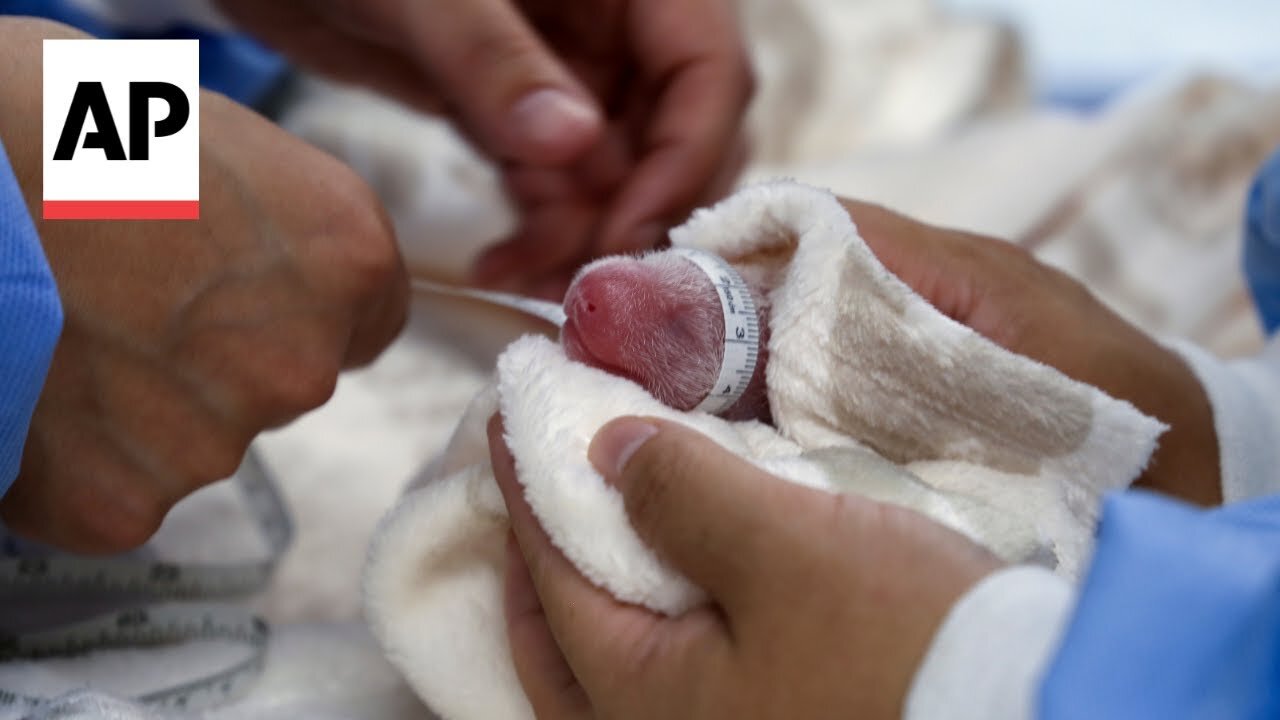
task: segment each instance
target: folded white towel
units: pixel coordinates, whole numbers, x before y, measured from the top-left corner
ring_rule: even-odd
[[[510,659],[502,610],[502,583],[507,519],[488,461],[484,422],[500,408],[526,498],[554,542],[584,574],[619,598],[666,613],[678,613],[703,599],[699,590],[660,562],[631,531],[620,497],[592,468],[585,454],[593,434],[608,420],[628,413],[681,421],[781,478],[832,491],[853,491],[913,508],[984,543],[1008,560],[1041,560],[1072,576],[1084,559],[1100,494],[1127,485],[1142,471],[1164,426],[1129,405],[997,346],[938,312],[882,266],[866,246],[846,212],[829,193],[787,181],[749,187],[671,232],[674,245],[716,251],[754,276],[770,278],[769,398],[776,427],[670,410],[632,382],[568,360],[556,344],[530,336],[513,343],[499,360],[496,383],[474,400],[444,454],[429,466],[384,521],[370,550],[365,579],[365,614],[389,657],[426,701],[445,718],[531,718]]]

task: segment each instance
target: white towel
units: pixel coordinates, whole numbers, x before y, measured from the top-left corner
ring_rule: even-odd
[[[670,410],[631,382],[569,360],[546,338],[526,337],[512,344],[499,360],[495,383],[473,401],[444,454],[429,466],[384,520],[371,548],[365,576],[365,615],[390,658],[429,705],[445,718],[498,720],[532,717],[510,660],[502,609],[502,584],[507,517],[488,462],[484,422],[500,408],[525,494],[550,538],[585,575],[621,599],[673,615],[702,600],[700,591],[660,562],[639,540],[627,521],[621,498],[591,467],[585,452],[597,428],[620,414],[650,415],[683,422],[784,479],[832,491],[855,491],[917,509],[987,545],[1008,560],[1040,560],[1071,577],[1085,557],[1101,493],[1126,486],[1142,471],[1164,426],[1129,405],[997,346],[938,312],[882,266],[862,241],[852,220],[831,194],[787,181],[749,187],[671,232],[673,244],[715,251],[756,276],[772,277],[768,380],[775,427]]]

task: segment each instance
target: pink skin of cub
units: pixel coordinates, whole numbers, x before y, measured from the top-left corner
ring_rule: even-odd
[[[706,397],[718,375],[723,353],[724,321],[718,294],[710,279],[688,259],[672,252],[658,252],[639,257],[609,257],[584,266],[576,275],[565,296],[566,322],[561,331],[561,344],[569,358],[636,382],[665,404],[679,410],[692,410]],[[754,373],[745,393],[735,404],[718,414],[725,419],[771,421],[764,376],[768,335],[766,298],[757,286],[750,286],[760,320],[761,347]]]

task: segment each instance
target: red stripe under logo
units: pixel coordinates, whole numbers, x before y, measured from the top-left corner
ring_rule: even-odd
[[[199,201],[56,201],[44,200],[43,205],[43,219],[48,220],[199,220]]]

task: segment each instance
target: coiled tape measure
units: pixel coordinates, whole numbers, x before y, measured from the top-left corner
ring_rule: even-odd
[[[741,398],[754,374],[759,357],[760,329],[756,306],[749,287],[739,273],[723,258],[711,252],[687,248],[675,248],[670,251],[681,255],[705,273],[717,291],[725,324],[724,342],[720,368],[715,383],[695,409],[713,414],[726,410]],[[475,299],[513,309],[562,327],[567,319],[562,305],[513,294],[448,285],[415,278],[412,283],[416,291]]]
[[[93,651],[210,640],[227,640],[244,645],[247,651],[241,660],[201,673],[181,683],[145,692],[131,699],[149,705],[188,710],[202,709],[242,695],[261,671],[270,632],[265,622],[240,606],[196,601],[243,595],[262,589],[270,578],[279,559],[292,540],[293,527],[281,497],[255,450],[251,449],[233,479],[269,549],[266,560],[224,564],[180,564],[128,558],[101,558],[51,554],[22,555],[22,541],[6,533],[0,558],[0,607],[7,600],[38,601],[45,598],[91,598],[93,593],[146,597],[149,603],[101,614],[89,619],[36,631],[0,634],[0,662],[74,656]],[[0,708],[18,706],[34,708],[51,699],[8,688],[0,688]]]

